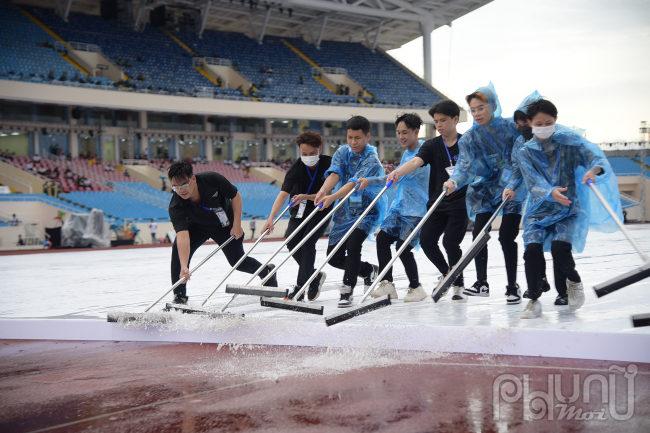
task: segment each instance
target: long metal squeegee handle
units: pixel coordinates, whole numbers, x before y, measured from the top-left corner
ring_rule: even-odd
[[[228,272],[220,281],[218,284],[203,301],[201,304],[202,307],[208,300],[224,282],[238,267],[248,256],[252,251],[261,241],[268,233],[268,229],[265,230],[251,247]],[[274,226],[289,209],[292,204],[291,202],[273,222]]]
[[[267,267],[270,262],[300,231],[320,210],[322,208],[322,204],[318,205],[308,216],[276,250],[266,262],[261,265],[245,284],[246,285],[250,284],[255,277],[263,270]],[[260,285],[264,285],[279,269],[286,261],[286,259],[277,266],[261,281]],[[237,296],[235,292],[228,301],[218,310],[222,313]]]
[[[447,190],[446,187],[434,203],[411,233],[403,243],[402,245],[395,255],[383,269],[379,275],[377,276],[372,284],[360,300],[357,305],[361,305],[370,294],[382,280],[382,279],[395,262],[409,245],[410,242],[421,229],[431,215],[436,209],[445,196]]]
[[[303,285],[301,290],[292,298],[298,300],[303,295],[306,289],[317,277],[320,272],[331,259],[336,252],[340,249],[347,239],[384,194],[394,183],[391,179],[383,188],[368,206],[365,211],[361,214],[353,225],[328,255],[325,260]],[[354,188],[341,202],[347,199],[356,191],[357,187]]]
[[[235,238],[234,234],[225,242],[219,246],[215,249],[199,263],[195,267],[190,270],[190,276],[197,270],[206,262],[218,252],[231,242]],[[145,314],[147,312],[159,302],[169,293],[177,287],[182,284],[187,280],[185,276],[178,281],[169,289],[161,296],[144,310]]]
[[[585,184],[589,185],[596,196],[617,225],[621,231],[623,233],[645,262],[650,262],[650,258],[641,248],[631,236],[624,226],[624,225],[616,215],[614,211],[607,202],[600,191],[597,188],[592,180],[589,178]]]

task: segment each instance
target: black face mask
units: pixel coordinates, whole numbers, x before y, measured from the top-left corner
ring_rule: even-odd
[[[517,128],[520,133],[525,139],[527,141],[533,138],[533,136],[532,127],[525,125],[524,125],[517,127]]]

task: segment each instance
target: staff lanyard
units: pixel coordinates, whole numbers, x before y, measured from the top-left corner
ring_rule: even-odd
[[[450,165],[454,165],[447,146],[444,137],[441,136],[444,146],[449,158]],[[460,134],[457,134],[457,143],[460,136]],[[454,158],[454,159],[458,159],[458,155],[457,154]]]
[[[306,166],[307,173],[311,180],[309,187],[306,193],[307,194],[309,194],[315,180],[317,176],[318,172],[319,165],[320,161],[317,164],[314,175],[312,177],[310,172],[309,167]]]

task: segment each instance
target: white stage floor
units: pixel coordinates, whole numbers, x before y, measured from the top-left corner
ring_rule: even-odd
[[[466,304],[451,304],[449,295],[435,305],[429,297],[420,303],[405,304],[402,300],[408,285],[401,262],[395,263],[394,276],[400,298],[390,306],[327,328],[322,316],[261,307],[257,297],[238,297],[228,311],[246,314],[244,321],[212,320],[184,315],[172,323],[159,328],[127,329],[105,321],[108,311],[140,312],[170,286],[169,263],[171,248],[129,249],[5,256],[0,259],[0,272],[5,282],[2,291],[4,301],[0,307],[0,338],[141,340],[190,341],[253,344],[291,344],[321,346],[366,346],[404,349],[553,356],[650,362],[650,328],[633,328],[630,318],[632,314],[650,313],[650,278],[600,299],[595,296],[592,286],[641,265],[642,261],[621,233],[605,234],[591,231],[584,253],[575,256],[577,268],[585,285],[586,303],[578,312],[553,305],[556,293],[553,285],[552,264],[548,253],[548,276],[553,288],[542,297],[543,317],[531,320],[520,320],[519,316],[527,301],[515,306],[506,305],[504,293],[506,282],[504,263],[496,231],[489,244],[489,280],[492,295],[488,298],[470,298]],[[193,276],[187,288],[191,304],[200,303],[230,267],[220,252]],[[326,266],[328,277],[320,297],[314,304],[325,306],[325,315],[340,311],[336,306],[343,271]],[[419,250],[416,254],[422,284],[430,294],[439,273]],[[295,283],[297,264],[291,259],[278,271],[278,281],[282,287]],[[650,225],[627,227],[645,251],[650,251]],[[263,241],[251,255],[263,263],[281,243]],[[224,293],[224,284],[205,306],[217,309],[231,296]],[[520,237],[518,282],[524,291],[526,287],[523,263],[523,243]],[[377,263],[374,243],[366,241],[363,248],[363,260]],[[317,265],[324,260],[327,240],[317,243]],[[195,254],[194,263],[206,256],[215,246],[206,244]],[[236,272],[227,282],[244,284],[250,276]],[[473,263],[465,272],[466,286],[476,281]],[[360,279],[354,294],[357,302],[364,287]],[[279,263],[287,254],[286,248],[272,262]],[[462,245],[465,250],[472,241],[468,232]]]

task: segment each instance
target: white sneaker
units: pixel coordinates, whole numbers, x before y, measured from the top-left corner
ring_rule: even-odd
[[[350,286],[346,285],[340,285],[339,288],[340,296],[340,300],[338,304],[338,308],[347,308],[352,306],[353,294],[353,290]]]
[[[467,296],[463,294],[464,287],[460,286],[451,286],[454,292],[454,294],[451,301],[453,303],[466,303],[468,299],[468,297]]]
[[[395,285],[391,281],[383,280],[373,292],[370,293],[371,297],[376,298],[383,297],[389,294],[391,299],[398,299],[398,295],[396,291]]]
[[[521,319],[532,319],[536,318],[541,317],[542,313],[542,309],[541,304],[538,300],[530,300],[522,312],[520,316]]]
[[[576,310],[583,306],[585,299],[582,282],[572,282],[567,279],[567,286],[568,302],[570,310]]]
[[[441,275],[438,277],[438,281],[435,288],[433,292],[435,293],[437,290],[442,284],[445,277],[445,275]],[[441,298],[445,296],[449,293],[449,287],[441,296]]]
[[[404,298],[404,302],[417,302],[421,301],[427,297],[427,295],[423,289],[422,285],[421,284],[416,288],[409,288],[407,294]]]

